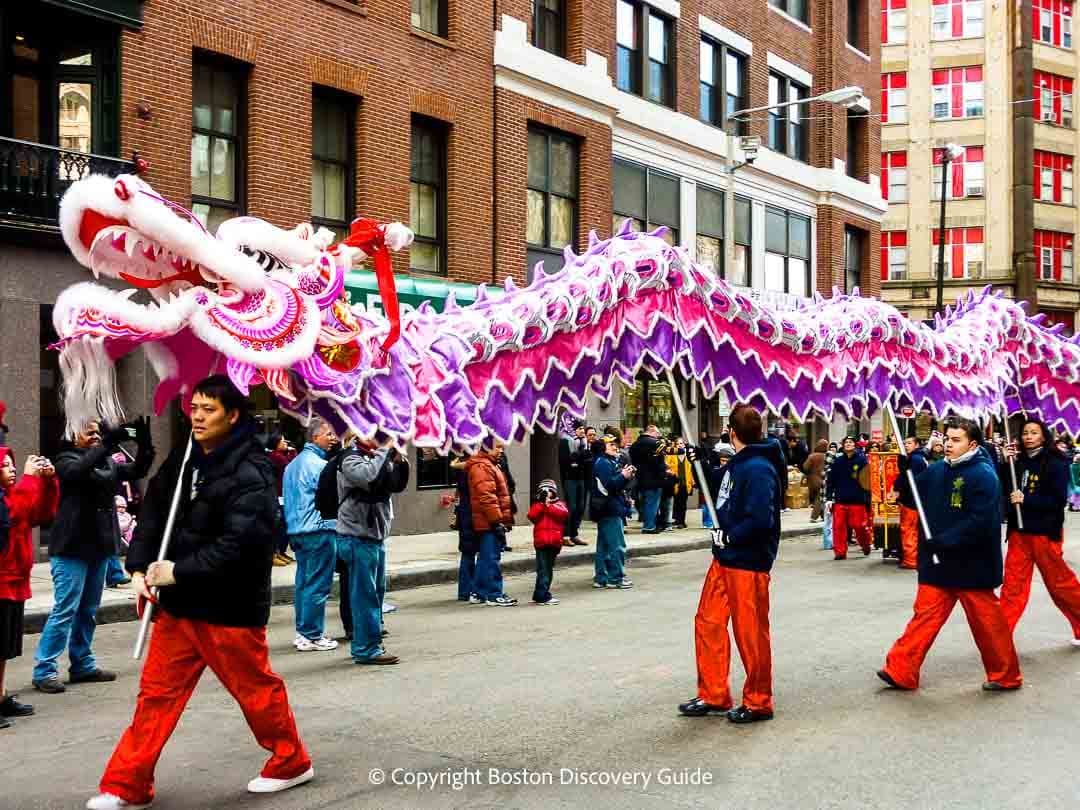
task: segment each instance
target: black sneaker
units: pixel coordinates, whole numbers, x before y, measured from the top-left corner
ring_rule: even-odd
[[[0,729],[4,729],[8,728],[13,724],[6,718],[0,715]]]
[[[72,684],[85,683],[102,683],[115,681],[117,677],[113,672],[98,668],[94,670],[80,675],[73,675],[69,674],[69,679],[68,683]]]
[[[727,715],[730,709],[708,703],[700,698],[694,698],[679,705],[678,710],[681,715],[691,717],[700,717],[710,715]]]
[[[886,670],[881,670],[876,673],[878,677],[890,687],[890,688],[905,691],[913,691],[908,688],[900,685],[895,680]]]
[[[0,702],[0,717],[4,718],[29,716],[34,714],[34,709],[32,705],[19,702],[16,695],[9,695]]]
[[[1022,685],[1011,686],[1007,686],[995,681],[988,681],[982,684],[982,689],[985,691],[1011,691],[1020,689]]]
[[[35,680],[31,683],[35,689],[46,694],[56,694],[66,692],[66,687],[60,682],[59,678],[54,675],[44,679],[39,680]]]
[[[773,712],[768,712],[752,710],[745,706],[740,706],[728,712],[728,718],[732,723],[741,724],[746,724],[761,721],[771,720],[773,717]]]

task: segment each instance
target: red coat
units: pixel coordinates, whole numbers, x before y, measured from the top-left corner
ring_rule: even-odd
[[[9,510],[11,525],[7,547],[0,554],[0,600],[25,601],[31,597],[30,575],[34,559],[33,527],[52,520],[55,516],[59,501],[59,488],[56,476],[48,478],[24,475],[12,489],[1,491]]]
[[[561,547],[569,514],[567,506],[561,500],[548,504],[537,502],[533,503],[528,512],[528,519],[534,524],[533,535],[535,548],[552,547]]]

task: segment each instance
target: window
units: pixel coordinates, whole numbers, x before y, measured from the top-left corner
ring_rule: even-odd
[[[945,245],[945,277],[957,279],[981,279],[984,274],[984,266],[983,227],[975,228],[955,228],[946,230]],[[937,252],[941,239],[939,230],[935,229],[932,233],[932,244],[936,273],[937,267]]]
[[[1038,150],[1034,154],[1035,178],[1034,187],[1034,198],[1042,201],[1073,205],[1073,160],[1072,156]]]
[[[1033,36],[1035,40],[1051,45],[1068,49],[1072,49],[1072,19],[1073,3],[1069,0],[1033,0]]]
[[[932,39],[939,40],[979,37],[984,36],[984,0],[933,0],[932,23]]]
[[[1074,283],[1073,262],[1073,234],[1044,230],[1034,230],[1035,253],[1038,259],[1038,280]]]
[[[669,227],[664,238],[671,245],[679,244],[680,198],[680,182],[677,178],[640,165],[617,159],[614,162],[614,207],[613,230],[617,230],[625,219],[631,219],[634,231],[652,230],[662,225]]]
[[[937,120],[979,117],[983,115],[984,88],[983,83],[983,70],[981,66],[933,70],[932,117]]]
[[[674,107],[674,79],[673,60],[675,49],[673,22],[655,11],[645,4],[629,0],[618,0],[616,27],[617,53],[617,88],[669,107]]]
[[[418,489],[445,489],[455,486],[455,472],[450,466],[450,455],[439,455],[433,448],[416,448],[416,477]]]
[[[907,233],[903,231],[882,231],[881,236],[881,280],[886,281],[902,281],[907,280]]]
[[[697,259],[699,263],[711,263],[720,278],[724,278],[724,206],[725,202],[724,193],[698,184],[696,201],[697,217],[697,233],[696,237]]]
[[[948,199],[960,199],[968,197],[984,197],[984,147],[966,147],[963,155],[949,162],[949,177],[946,190]],[[942,167],[944,156],[944,149],[934,149],[933,156],[932,199],[941,200]]]
[[[724,45],[702,38],[699,53],[699,80],[700,94],[699,116],[702,121],[726,128],[731,121],[732,114],[749,106],[746,93],[747,85],[747,60],[746,56]],[[736,122],[733,134],[743,135],[746,131],[746,122]]]
[[[208,230],[213,233],[222,221],[241,214],[243,206],[243,162],[244,76],[236,64],[197,57],[193,65],[191,169],[192,211]]]
[[[868,52],[868,35],[866,15],[866,0],[847,0],[847,42],[854,47],[863,52]]]
[[[810,219],[786,211],[768,206],[766,210],[765,232],[766,236],[765,272],[764,289],[777,291],[805,297],[810,289]]]
[[[881,120],[882,124],[907,124],[906,72],[895,72],[882,74],[882,98],[881,102],[882,114]]]
[[[734,236],[733,266],[730,272],[726,272],[727,279],[730,283],[747,287],[752,287],[751,259],[752,215],[752,205],[750,199],[736,195],[734,202],[735,215],[733,236]]]
[[[1034,74],[1035,93],[1034,112],[1035,120],[1071,128],[1073,127],[1073,79],[1035,69]]]
[[[530,126],[528,133],[527,223],[526,230],[528,278],[538,262],[552,262],[546,269],[553,271],[561,268],[563,248],[574,245],[577,222],[578,199],[578,142],[573,138],[554,131]]]
[[[410,268],[416,271],[439,274],[446,274],[446,132],[444,126],[432,120],[414,116],[411,128],[410,211],[410,226],[414,232],[414,242],[410,250]]]
[[[845,252],[844,256],[845,278],[845,292],[851,293],[855,287],[860,286],[866,235],[865,231],[849,226],[845,226]]]
[[[881,25],[882,43],[890,45],[907,43],[907,0],[882,0],[882,21]]]
[[[867,115],[847,110],[846,156],[846,175],[855,178],[860,178],[866,175],[865,168],[862,164],[867,151],[866,136],[868,125]]]
[[[355,166],[353,157],[355,104],[350,97],[316,89],[312,101],[312,164],[311,187],[312,206],[311,210],[312,222],[330,228],[339,241],[346,234],[354,211],[354,186]]]
[[[903,151],[882,153],[881,164],[881,193],[883,198],[891,203],[900,203],[907,202],[907,186],[908,182],[907,169],[907,154]]]
[[[536,47],[558,56],[564,56],[566,51],[566,13],[565,0],[532,0],[534,9],[533,26],[533,43]]]
[[[411,24],[413,28],[444,38],[447,36],[447,0],[412,0],[411,11]]]
[[[806,162],[808,154],[808,123],[806,105],[797,103],[790,106],[769,110],[769,148],[798,160]],[[769,106],[804,100],[810,96],[807,88],[779,74],[769,72]]]
[[[809,3],[805,0],[769,0],[769,4],[775,8],[779,9],[794,18],[809,25],[810,21],[809,16]]]

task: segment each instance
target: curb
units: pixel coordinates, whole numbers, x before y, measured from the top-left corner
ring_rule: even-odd
[[[389,572],[388,592],[405,590],[430,585],[456,582],[458,574],[458,563],[454,561],[439,561],[426,563],[412,564],[407,563]],[[707,549],[711,546],[711,538],[698,535],[692,538],[671,538],[627,548],[627,558],[645,557]],[[134,601],[104,603],[97,611],[97,625],[136,621]],[[559,556],[559,567],[591,564],[596,556],[591,546],[563,550]],[[528,557],[505,560],[500,567],[505,575],[531,572],[535,570],[535,559]],[[26,612],[24,619],[24,634],[40,634],[49,612],[39,609]],[[293,604],[295,587],[290,583],[282,583],[272,587],[272,605]],[[782,529],[781,540],[789,540],[820,535],[820,526]],[[336,580],[330,597],[337,598],[338,586]]]

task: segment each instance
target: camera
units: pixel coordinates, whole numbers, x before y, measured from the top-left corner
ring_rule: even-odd
[[[743,153],[746,164],[753,164],[757,158],[761,143],[760,137],[756,136],[742,136],[739,140],[739,148]]]

